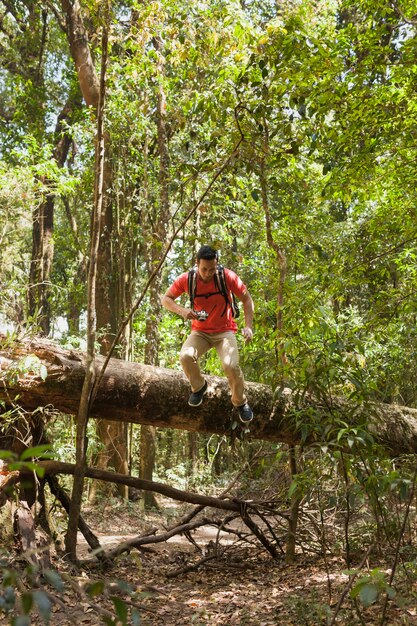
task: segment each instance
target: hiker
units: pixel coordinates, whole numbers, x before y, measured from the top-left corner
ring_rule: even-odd
[[[237,325],[235,318],[239,315],[235,295],[243,304],[245,323],[242,333],[246,343],[250,342],[253,336],[252,325],[254,309],[253,301],[245,285],[234,272],[221,266],[218,262],[218,251],[207,245],[202,245],[197,254],[197,264],[195,268],[178,276],[161,299],[162,305],[168,310],[181,316],[186,320],[191,320],[191,332],[182,347],[180,354],[181,366],[191,385],[191,392],[188,403],[192,407],[200,406],[208,386],[201,373],[198,361],[207,351],[214,347],[218,354],[229,383],[232,403],[238,411],[240,419],[244,424],[252,421],[253,413],[245,395],[243,374],[239,366],[239,355],[236,337]],[[190,309],[179,305],[174,300],[184,293],[188,293],[190,301]]]

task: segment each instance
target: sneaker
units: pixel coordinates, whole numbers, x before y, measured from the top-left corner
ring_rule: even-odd
[[[237,408],[241,422],[245,423],[249,423],[253,418],[253,413],[251,408],[247,402],[246,403],[242,405],[237,407]]]
[[[206,382],[200,390],[196,392],[192,392],[189,397],[188,404],[193,407],[197,407],[201,405],[203,400],[203,397],[208,387],[208,383]]]

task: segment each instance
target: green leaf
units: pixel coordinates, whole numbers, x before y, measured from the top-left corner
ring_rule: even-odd
[[[123,580],[117,580],[116,583],[118,587],[122,592],[126,594],[133,595],[134,591],[133,587],[130,584]]]
[[[291,498],[296,492],[299,486],[298,482],[294,480],[293,480],[289,488],[288,493],[288,497],[290,497]]]
[[[22,469],[31,471],[36,473],[39,477],[43,477],[45,473],[45,468],[41,467],[36,463],[31,461],[19,462],[21,461],[17,461],[9,464],[9,468],[11,471],[16,470],[22,470]]]
[[[359,598],[365,607],[369,607],[371,605],[377,600],[379,592],[377,586],[372,583],[366,583],[361,589],[359,593]]]
[[[39,612],[41,616],[44,620],[46,624],[50,624],[49,623],[51,612],[51,603],[48,596],[45,592],[41,591],[33,592],[33,598],[38,608]]]
[[[117,597],[118,596],[112,596],[112,600],[116,611],[117,616],[122,624],[123,626],[127,626],[128,611],[128,607],[126,603],[122,599]]]
[[[35,457],[40,458],[52,458],[52,453],[50,444],[44,444],[30,448],[29,448],[22,453],[19,460],[23,461],[27,459]]]
[[[64,583],[61,577],[57,571],[50,569],[49,569],[44,572],[44,577],[49,584],[54,587],[57,591],[62,592],[64,589]]]
[[[105,585],[104,581],[102,580],[98,580],[88,585],[86,589],[87,594],[91,597],[94,597],[103,593]]]
[[[11,451],[7,450],[0,450],[0,459],[4,459],[5,460],[10,459],[14,459],[15,458],[15,454]]]
[[[30,626],[31,622],[30,616],[26,615],[22,615],[24,616],[19,616],[15,618],[13,618],[11,622],[11,626]]]
[[[23,610],[26,616],[29,614],[32,608],[33,604],[33,598],[32,593],[23,593],[21,597],[21,601]]]
[[[31,371],[34,365],[39,363],[39,358],[33,355],[30,355],[25,358],[23,368],[24,366],[24,370]]]

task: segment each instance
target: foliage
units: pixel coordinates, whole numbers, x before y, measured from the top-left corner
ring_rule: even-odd
[[[369,573],[371,574],[359,578],[353,587],[351,593],[351,598],[358,598],[365,607],[368,607],[374,603],[382,593],[387,593],[390,598],[394,598],[396,594],[394,589],[387,583],[385,572],[380,571],[377,567]]]
[[[0,450],[0,459],[7,462],[7,469],[9,472],[16,471],[20,471],[24,470],[36,473],[38,477],[43,477],[45,473],[43,468],[37,464],[38,461],[44,459],[49,459],[53,458],[50,444],[43,444],[38,446],[28,448],[21,453],[18,458],[16,454],[9,450]]]
[[[52,624],[54,619],[54,605],[61,606],[60,595],[66,592],[71,578],[67,575],[62,575],[55,569],[48,569],[41,572],[37,565],[30,564],[23,568],[16,566],[5,554],[0,556],[0,614],[6,618],[11,626],[29,626],[34,618],[40,618],[42,624]],[[123,581],[106,581],[102,579],[93,579],[86,582],[81,593],[84,604],[90,604],[97,609],[97,601],[110,603],[112,610],[100,609],[102,623],[108,626],[133,626],[140,623],[139,603],[150,594],[146,592],[138,592],[130,585]]]
[[[401,530],[400,518],[413,481],[408,460],[386,460],[367,431],[367,407],[372,400],[416,406],[416,223],[415,138],[417,104],[415,87],[416,27],[413,3],[381,0],[272,3],[223,1],[141,3],[113,1],[106,111],[111,177],[111,262],[108,276],[117,287],[113,302],[122,319],[141,292],[152,268],[146,251],[155,244],[162,183],[167,183],[171,216],[168,228],[171,233],[204,193],[218,169],[242,139],[239,150],[175,242],[162,273],[162,289],[192,264],[197,244],[211,242],[220,249],[222,263],[237,271],[249,288],[256,304],[255,335],[251,346],[239,346],[245,378],[272,385],[278,396],[287,385],[304,409],[311,394],[329,408],[329,418],[292,414],[304,442],[314,440],[321,443],[303,451],[284,497],[315,505],[321,535],[316,542],[324,552],[332,514],[335,518],[335,542],[348,555],[361,547],[361,538],[396,540]],[[60,167],[53,153],[63,135],[55,132],[58,117],[78,89],[74,66],[61,22],[64,16],[60,2],[38,3],[20,0],[1,3],[0,63],[0,317],[20,331],[37,324],[27,313],[27,294],[32,255],[33,214],[52,193],[55,200],[50,301],[56,336],[66,345],[83,346],[88,238],[93,190],[94,122],[90,109],[79,104],[64,128],[72,146],[65,164]],[[190,455],[191,446],[183,433],[159,433],[157,474],[182,485],[205,486],[217,471],[226,474],[248,458],[250,447],[244,445],[241,459],[218,442],[200,437],[194,477]],[[178,368],[178,353],[189,327],[179,318],[165,313],[159,324],[160,366]],[[148,298],[135,316],[126,351],[137,361],[145,358],[147,320],[159,318],[160,312]],[[378,569],[356,581],[351,596],[366,605],[391,589]],[[97,69],[100,62],[101,3],[86,1],[80,3]],[[155,119],[162,86],[166,100],[165,119],[169,149],[168,181],[161,181],[161,156]],[[60,457],[73,458],[73,432],[59,417],[50,426]],[[32,359],[17,363],[8,375],[16,377],[30,371],[45,377],[41,364]],[[222,375],[217,355],[209,353],[203,367],[212,374]],[[138,463],[137,430],[132,432],[133,462]],[[114,602],[119,622],[127,621],[125,607]],[[360,408],[364,423],[351,427],[351,417]],[[101,445],[89,431],[92,458]],[[278,248],[286,263],[283,284],[277,254]],[[317,620],[326,619],[324,608],[316,605]],[[278,292],[282,285],[283,304],[278,306]],[[35,596],[30,607],[42,601],[43,596]],[[350,402],[340,408],[339,395]],[[362,515],[362,528],[353,514]],[[270,232],[265,227],[269,210]]]
[[[38,615],[44,624],[49,624],[52,616],[51,589],[60,594],[64,591],[65,585],[59,573],[53,569],[43,571],[43,582],[41,582],[39,568],[35,565],[29,564],[21,571],[12,565],[6,555],[0,555],[0,614],[9,619],[12,626],[28,626],[31,622],[31,615]]]

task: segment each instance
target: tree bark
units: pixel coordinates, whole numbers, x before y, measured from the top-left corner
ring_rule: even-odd
[[[99,98],[99,78],[97,74],[91,54],[88,39],[88,34],[84,25],[80,4],[78,0],[61,0],[62,7],[66,18],[67,28],[67,33],[72,57],[74,61],[82,94],[87,105],[97,109]]]
[[[247,501],[232,497],[219,497],[199,494],[194,492],[184,491],[162,483],[150,481],[132,476],[104,470],[92,467],[86,467],[86,476],[92,478],[102,481],[127,485],[134,488],[147,491],[149,490],[180,502],[185,502],[203,507],[210,507],[222,510],[240,512],[249,505],[255,507],[263,506],[262,501]],[[74,475],[76,469],[74,464],[56,461],[38,461],[37,465],[44,470],[46,476],[48,481],[52,478],[59,474],[68,475]],[[28,472],[24,470],[22,472],[13,472],[13,482],[17,483],[27,476]],[[287,517],[287,511],[281,511],[282,517]],[[268,509],[270,511],[270,503],[266,502]],[[98,539],[93,535],[94,541]]]
[[[118,422],[128,422],[207,433],[230,434],[237,419],[232,407],[226,378],[207,376],[209,388],[202,405],[196,409],[188,406],[187,399],[189,392],[188,383],[182,372],[110,358],[91,411],[91,417],[107,419]],[[255,417],[245,438],[300,444],[301,436],[294,426],[294,414],[298,421],[324,418],[329,416],[329,411],[343,411],[344,420],[357,424],[365,421],[375,440],[395,454],[417,453],[417,409],[379,403],[371,403],[355,409],[345,400],[338,398],[330,408],[311,398],[306,398],[296,406],[293,394],[286,388],[277,399],[269,386],[247,382],[246,389]],[[47,341],[22,342],[7,346],[4,338],[0,337],[0,368],[3,374],[0,397],[9,407],[16,396],[16,403],[28,410],[50,406],[65,413],[73,414],[77,413],[88,358],[84,353],[65,350]],[[16,372],[16,364],[23,361],[29,354],[36,355],[40,361],[32,366],[32,371],[15,376],[6,374]],[[43,363],[49,373],[44,381],[40,375],[40,367]],[[97,357],[98,368],[104,361],[104,357]]]

